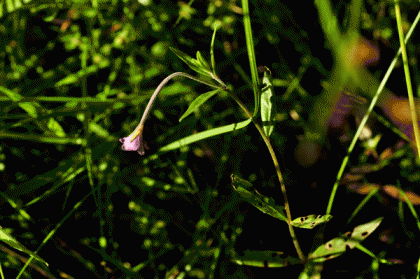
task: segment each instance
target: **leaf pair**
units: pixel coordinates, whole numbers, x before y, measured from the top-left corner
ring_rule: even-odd
[[[172,47],[169,48],[183,61],[193,70],[199,73],[212,78],[218,80],[214,72],[198,50],[196,56],[197,60],[191,57],[183,52]],[[195,99],[190,105],[186,112],[182,115],[178,122],[180,122],[188,116],[195,111],[202,105],[210,98],[222,90],[218,89],[202,94]]]
[[[356,227],[352,231],[345,234],[343,236],[337,237],[324,244],[320,245],[314,252],[309,255],[304,269],[298,278],[313,278],[317,273],[320,277],[320,273],[322,270],[322,263],[327,260],[340,256],[349,249],[353,249],[361,242],[369,236],[379,225],[384,217],[381,217],[374,220]],[[284,267],[293,264],[299,264],[303,263],[300,259],[285,255],[283,252],[273,251],[264,251],[246,250],[240,255],[235,252],[232,253],[231,260],[237,264],[242,265],[273,268]],[[386,262],[385,260],[381,260],[381,262]]]
[[[258,209],[263,212],[277,219],[287,222],[287,219],[283,211],[283,207],[275,204],[274,199],[266,197],[253,188],[251,183],[233,174],[231,176],[232,181],[232,185],[235,191],[245,200],[250,203]],[[331,215],[313,215],[315,214],[297,218],[292,221],[291,224],[296,227],[301,228],[311,229],[318,225],[322,223],[328,222],[332,217]]]
[[[314,261],[320,262],[337,257],[341,255],[348,249],[352,249],[358,245],[362,241],[368,237],[379,225],[384,217],[381,217],[365,224],[360,225],[354,228],[352,232],[348,232],[342,236],[334,238],[325,244],[318,247],[314,252],[309,255],[309,259],[314,259]]]
[[[209,64],[207,62],[203,57],[199,51],[197,51],[196,58],[196,59],[193,58],[183,52],[172,47],[169,48],[183,61],[193,70],[199,73],[209,77],[214,77],[214,75],[211,69]]]

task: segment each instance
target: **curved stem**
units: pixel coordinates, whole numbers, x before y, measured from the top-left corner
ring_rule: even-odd
[[[226,90],[226,87],[221,88],[221,87],[213,84],[209,82],[201,80],[195,77],[185,73],[181,72],[175,72],[164,79],[155,90],[150,99],[146,107],[142,117],[139,124],[136,128],[132,135],[131,141],[135,141],[133,140],[140,134],[141,134],[144,127],[144,124],[149,114],[158,95],[165,85],[173,78],[177,76],[183,76],[214,88]]]
[[[265,134],[263,130],[256,120],[252,119],[253,123],[262,137],[269,151],[276,170],[277,175],[280,183],[282,194],[283,192],[284,203],[289,231],[293,241],[296,250],[301,260],[305,260],[305,257],[301,249],[299,244],[293,227],[291,224],[292,220],[289,203],[288,201],[285,184],[283,178],[279,164],[276,155],[268,137]],[[252,118],[252,113],[248,109],[239,99],[234,93],[227,89],[224,89],[238,104],[245,113],[248,118]]]
[[[138,135],[142,133],[143,128],[145,122],[157,96],[163,88],[169,81],[171,79],[177,76],[183,76],[215,88],[220,89],[227,92],[237,103],[245,113],[248,118],[252,118],[252,121],[262,137],[269,151],[272,158],[281,187],[284,199],[284,203],[286,214],[289,231],[293,241],[296,250],[301,260],[305,260],[305,256],[301,250],[295,233],[292,225],[291,224],[292,220],[289,203],[287,198],[286,189],[283,178],[278,161],[273,148],[268,138],[261,127],[258,123],[253,117],[253,115],[248,109],[234,93],[230,91],[227,87],[221,80],[216,77],[215,80],[222,85],[215,85],[211,83],[201,80],[195,77],[185,73],[181,72],[177,72],[170,75],[163,80],[156,89],[151,97],[138,126],[132,134],[133,135],[131,141],[133,141]]]

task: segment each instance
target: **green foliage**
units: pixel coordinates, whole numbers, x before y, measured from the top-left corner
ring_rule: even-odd
[[[35,253],[31,251],[26,248],[21,244],[14,238],[6,232],[6,230],[2,228],[0,228],[0,240],[4,242],[13,248],[14,248],[27,254],[35,258],[36,260],[41,262],[47,266],[48,266],[48,263],[41,258]]]
[[[261,90],[262,95],[261,96],[261,118],[263,122],[263,126],[264,132],[269,138],[274,130],[274,125],[273,120],[274,112],[273,110],[275,106],[273,106],[273,101],[272,99],[274,95],[274,89],[272,81],[270,69],[266,68],[264,72],[264,76],[262,81],[263,87]]]
[[[218,88],[217,90],[215,90],[202,94],[195,99],[190,105],[185,113],[180,117],[179,122],[180,122],[189,115],[195,111],[197,111],[200,106],[204,104],[207,100],[220,91]]]
[[[335,238],[320,246],[316,250],[310,254],[308,258],[318,262],[321,262],[330,259],[335,258],[341,255],[346,252],[347,248],[351,249],[355,248],[358,244],[368,237],[379,225],[383,219],[383,216],[365,224],[360,225],[354,228],[352,232],[349,232],[342,236]]]
[[[264,213],[268,214],[273,217],[287,222],[287,219],[283,211],[283,207],[275,204],[274,199],[265,196],[260,194],[256,190],[251,188],[250,182],[244,180],[233,174],[231,176],[232,182],[232,186],[234,189],[243,199],[251,204]]]
[[[184,147],[192,143],[208,138],[230,132],[239,130],[245,127],[251,123],[251,119],[249,119],[238,123],[227,125],[202,132],[189,136],[173,142],[165,146],[160,148],[159,151],[164,152],[173,150]]]
[[[197,53],[197,59],[194,59],[188,55],[181,51],[171,47],[171,51],[175,53],[181,60],[187,64],[190,68],[198,73],[202,74],[209,77],[212,77],[212,73],[210,67],[199,52],[198,50]]]
[[[384,55],[378,67],[352,67],[347,58],[359,55],[351,47],[359,33],[375,39],[385,54],[397,51],[393,2],[370,3],[358,0],[334,5],[326,0],[317,0],[304,17],[295,4],[264,0],[161,2],[140,1],[26,1],[12,0],[0,2],[0,34],[4,40],[0,48],[0,164],[2,208],[0,238],[7,246],[0,247],[1,278],[67,277],[72,278],[172,278],[267,278],[268,267],[278,278],[291,273],[290,265],[299,265],[300,278],[338,277],[335,265],[323,267],[324,261],[337,257],[354,248],[360,250],[334,261],[344,261],[350,276],[382,277],[382,264],[396,264],[413,259],[395,254],[394,248],[402,249],[402,255],[412,255],[420,222],[415,207],[420,203],[415,182],[420,180],[419,162],[412,147],[391,141],[398,137],[411,142],[410,133],[381,116],[379,110],[372,116],[386,125],[364,122],[372,132],[359,146],[353,144],[349,150],[345,138],[359,138],[354,125],[360,123],[364,104],[354,107],[355,116],[343,130],[329,138],[320,155],[327,156],[328,167],[320,167],[321,172],[294,167],[292,150],[303,132],[327,139],[328,123],[335,97],[345,89],[357,89],[369,99],[377,97],[378,79],[385,70],[382,65],[389,58]],[[148,121],[141,129],[146,151],[145,157],[122,151],[119,140],[136,129],[145,110]],[[323,244],[323,235],[337,232],[336,224],[356,220],[361,214],[366,221],[377,218]],[[413,27],[415,1],[406,1],[403,17],[398,20],[402,28]],[[187,66],[198,74],[187,79],[166,80],[162,86],[155,87],[167,76],[185,71]],[[407,42],[407,65],[416,66],[417,41]],[[296,213],[319,208],[329,195],[330,199],[326,214],[301,216]],[[338,176],[329,163],[351,151],[359,153],[342,160],[343,166]],[[327,55],[317,58],[314,54],[325,53],[324,44],[318,43],[323,30],[333,61]],[[369,270],[359,263],[360,251],[373,258]],[[258,211],[249,213],[252,207],[284,222],[267,222]],[[370,239],[365,248],[360,243],[377,230],[380,240]],[[226,180],[232,172],[247,176],[253,183],[231,174],[231,184]],[[401,276],[409,277],[417,271],[409,266]],[[151,106],[147,104],[157,87],[159,95]],[[266,65],[262,80],[257,73],[261,65]],[[316,236],[306,229],[294,234],[296,228],[315,229]],[[231,268],[232,264],[262,268]],[[395,219],[396,214],[402,223],[380,221]],[[210,47],[210,57],[203,57],[204,51]],[[212,91],[201,91],[203,85],[210,86]],[[330,183],[333,177],[338,177],[334,188]],[[197,54],[194,58],[178,49]],[[414,82],[420,76],[414,71]]]
[[[294,258],[290,256],[285,256],[283,252],[273,251],[255,251],[247,250],[243,252],[243,255],[233,255],[231,260],[239,265],[243,265],[267,268],[277,268],[284,267],[295,264],[299,264],[302,262],[298,259]]]
[[[293,226],[301,228],[312,229],[318,225],[324,223],[328,222],[332,217],[332,215],[316,215],[312,214],[312,215],[305,216],[303,217],[299,217],[293,220],[292,223]]]

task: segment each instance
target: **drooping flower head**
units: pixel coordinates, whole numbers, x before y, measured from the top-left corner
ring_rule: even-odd
[[[123,144],[122,146],[122,150],[127,151],[137,151],[140,155],[144,155],[145,153],[145,143],[144,143],[142,135],[143,127],[137,127],[128,137],[120,138],[119,141]]]
[[[177,72],[170,75],[163,80],[155,90],[148,103],[139,124],[133,132],[127,137],[119,139],[122,144],[122,150],[127,151],[137,151],[141,155],[145,155],[145,149],[148,146],[144,143],[142,134],[145,122],[149,114],[158,95],[162,89],[166,84],[172,78],[180,75],[199,82],[219,89],[219,87],[205,81],[203,81],[183,72]]]

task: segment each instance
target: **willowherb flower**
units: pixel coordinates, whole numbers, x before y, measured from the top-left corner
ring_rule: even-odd
[[[143,131],[143,127],[139,128],[136,128],[128,137],[120,138],[119,140],[122,144],[122,150],[127,151],[137,151],[140,155],[144,155],[145,153],[145,148],[146,146],[143,140],[142,131]]]
[[[142,136],[145,120],[146,122],[147,117],[150,112],[154,102],[157,96],[169,80],[175,77],[180,75],[210,86],[215,87],[219,89],[219,87],[205,81],[200,80],[192,76],[181,72],[177,72],[170,75],[163,80],[156,89],[150,99],[146,107],[142,117],[139,124],[136,128],[128,137],[120,138],[119,140],[122,144],[122,150],[127,151],[137,151],[141,155],[145,155],[145,147],[147,150],[147,146],[143,140],[143,136]]]

